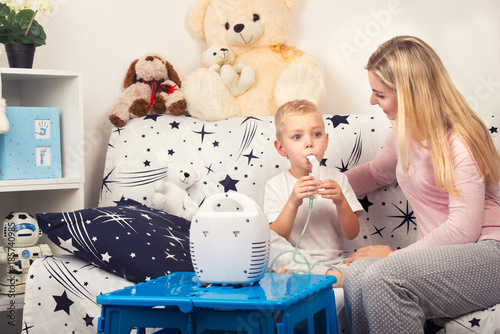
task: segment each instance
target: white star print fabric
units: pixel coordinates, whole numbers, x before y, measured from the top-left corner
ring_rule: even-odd
[[[189,222],[174,218],[165,219],[162,213],[143,207],[154,193],[153,184],[167,175],[169,159],[189,163],[202,173],[202,179],[188,189],[191,197],[200,205],[205,198],[217,193],[235,191],[248,195],[263,207],[264,188],[266,181],[289,166],[288,161],[277,153],[273,145],[275,137],[273,117],[249,118],[235,118],[214,122],[205,122],[190,117],[166,115],[152,115],[130,120],[124,128],[114,128],[109,141],[102,183],[99,207],[80,212],[54,214],[47,218],[46,231],[56,244],[77,256],[58,256],[39,259],[31,265],[26,291],[22,333],[38,334],[53,333],[95,333],[101,308],[94,301],[97,295],[180,269],[192,271],[187,238]],[[346,243],[347,253],[370,244],[388,244],[394,249],[405,246],[416,240],[417,222],[412,210],[398,185],[394,184],[358,198],[366,212],[360,217],[361,232],[357,238]],[[320,165],[344,171],[372,159],[382,146],[392,126],[383,114],[370,115],[366,114],[338,115],[324,114],[329,141],[328,150]],[[494,333],[500,326],[499,307],[493,307],[487,310],[471,313],[455,319],[441,319],[428,325],[427,333]],[[497,147],[500,148],[500,117],[498,113],[482,117]],[[339,333],[349,333],[342,310],[343,298],[338,298]],[[156,250],[144,252],[150,248]]]
[[[110,137],[99,206],[109,206],[123,198],[131,198],[145,205],[154,193],[153,183],[167,175],[169,160],[177,160],[189,163],[202,173],[202,179],[187,189],[192,199],[201,204],[205,198],[217,193],[232,191],[240,192],[251,197],[263,208],[264,186],[268,180],[289,166],[287,159],[279,155],[274,148],[275,130],[273,117],[238,117],[216,122],[205,122],[186,116],[153,115],[130,120],[124,128],[115,128]],[[385,115],[334,115],[324,114],[326,131],[329,135],[329,146],[321,165],[343,171],[370,160],[379,151],[392,127]],[[367,224],[361,224],[361,233],[355,242],[346,243],[348,253],[362,246],[377,243],[389,243],[396,248],[403,247],[416,240],[416,223],[414,214],[396,183],[359,199],[366,212],[362,218]]]

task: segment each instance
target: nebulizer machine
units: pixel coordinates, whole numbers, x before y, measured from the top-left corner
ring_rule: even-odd
[[[296,269],[287,271],[287,273],[294,273],[311,274],[311,269],[316,266],[321,266],[332,270],[339,273],[339,278],[338,282],[342,281],[343,274],[341,270],[333,266],[328,265],[320,263],[310,263],[299,251],[299,246],[302,239],[309,223],[310,218],[313,207],[313,202],[318,196],[317,192],[309,197],[309,204],[308,213],[304,227],[297,243],[294,249],[285,251],[279,254],[272,262],[269,268],[270,273],[271,272],[275,263],[279,257],[292,252],[292,258],[295,263],[305,266],[307,270],[300,269]],[[313,176],[315,181],[320,182],[320,166],[318,161],[314,155],[309,155],[305,158],[307,158],[312,165],[312,169],[309,175]]]
[[[190,244],[193,266],[198,278],[205,284],[240,284],[244,285],[256,283],[265,276],[268,266],[270,251],[270,228],[266,217],[256,202],[246,195],[231,192],[214,195],[206,199],[192,219],[190,230]],[[221,211],[216,210],[224,202],[235,202],[235,210]]]

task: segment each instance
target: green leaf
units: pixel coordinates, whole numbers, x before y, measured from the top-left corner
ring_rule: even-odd
[[[0,4],[0,16],[5,17],[3,16],[7,16],[10,12],[10,8],[7,5],[3,4]]]
[[[44,45],[47,37],[43,28],[34,18],[36,12],[30,9],[23,9],[17,13],[4,4],[0,2],[0,43],[6,44],[15,43],[24,43],[28,44],[33,43],[39,46]]]
[[[35,12],[33,10],[29,9],[23,9],[17,13],[16,18],[17,20],[22,22],[26,22],[29,24],[34,16],[35,14]]]

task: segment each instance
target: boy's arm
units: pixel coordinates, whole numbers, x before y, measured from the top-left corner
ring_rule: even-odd
[[[288,239],[292,230],[297,212],[299,207],[289,198],[276,220],[270,224],[270,228],[285,239]]]
[[[348,202],[345,198],[341,203],[336,205],[337,209],[339,225],[341,233],[346,239],[351,240],[358,236],[360,229],[358,216],[354,213]]]
[[[339,183],[331,179],[320,181],[320,188],[324,188],[317,193],[324,198],[331,199],[336,206],[340,230],[345,239],[351,240],[358,236],[360,228],[358,217],[351,207],[348,200],[344,194]]]

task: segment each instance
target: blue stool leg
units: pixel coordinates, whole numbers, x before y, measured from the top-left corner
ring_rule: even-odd
[[[338,323],[336,307],[335,302],[335,295],[333,289],[331,289],[327,291],[327,302],[326,313],[327,333],[338,334]]]
[[[307,321],[307,328],[308,334],[315,334],[315,327],[321,329],[321,332],[325,332],[329,334],[337,334],[337,319],[335,305],[335,299],[333,290],[330,288],[323,291],[301,302],[290,307],[282,312],[282,319],[281,323],[277,324],[277,334],[290,334],[294,333],[294,326],[305,320]],[[325,312],[326,328],[323,326],[315,325],[315,321],[314,316],[320,312]]]
[[[134,327],[141,328],[179,328],[183,334],[187,334],[188,330],[187,326],[188,322],[188,315],[178,310],[168,309],[139,308],[121,307],[109,307],[103,307],[102,315],[99,321],[98,334],[116,334],[129,333]]]
[[[248,334],[274,334],[274,321],[272,312],[265,312],[254,310],[241,311],[237,310],[228,311],[208,309],[196,311],[196,334],[201,334],[206,330],[212,330],[216,332],[221,331],[226,331],[245,332]]]

